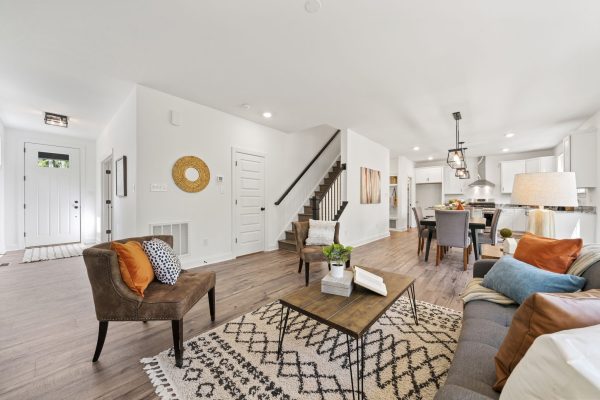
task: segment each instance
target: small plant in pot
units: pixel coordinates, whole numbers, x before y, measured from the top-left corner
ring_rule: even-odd
[[[352,247],[334,243],[330,245],[323,248],[323,253],[325,257],[328,261],[331,267],[331,273],[334,278],[342,278],[343,276],[346,262],[350,259],[350,255],[353,249]]]
[[[504,239],[506,239],[512,237],[513,233],[511,229],[508,228],[504,228],[500,230],[500,236]]]

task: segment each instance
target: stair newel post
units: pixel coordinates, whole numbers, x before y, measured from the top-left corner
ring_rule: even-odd
[[[314,197],[311,197],[310,202],[312,210],[312,219],[315,220],[319,220],[319,204],[318,200],[316,196],[312,196]]]

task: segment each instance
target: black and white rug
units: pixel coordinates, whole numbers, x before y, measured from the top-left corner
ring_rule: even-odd
[[[277,360],[277,347],[281,305],[275,302],[185,342],[183,369],[175,368],[173,349],[166,350],[154,357],[141,360],[157,394],[164,399],[308,399],[352,399],[347,350],[346,336],[313,320],[291,311],[283,348],[284,352],[282,360]],[[367,399],[431,399],[445,380],[461,328],[461,312],[418,301],[419,325],[415,325],[407,298],[401,298],[371,328],[365,339],[365,394]],[[356,374],[354,354],[351,368]]]

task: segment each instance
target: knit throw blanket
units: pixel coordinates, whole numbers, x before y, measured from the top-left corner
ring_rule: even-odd
[[[479,300],[483,300],[505,305],[514,304],[513,300],[491,289],[482,286],[483,278],[473,278],[467,285],[464,290],[460,295],[465,304],[470,301]],[[581,253],[571,266],[566,273],[573,275],[580,276],[592,265],[600,260],[600,244],[590,244],[583,247]]]

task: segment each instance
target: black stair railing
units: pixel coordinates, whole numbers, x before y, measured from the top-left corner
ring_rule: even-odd
[[[281,203],[295,186],[306,173],[310,168],[318,159],[322,153],[323,153],[333,140],[337,137],[340,132],[339,128],[326,143],[309,163],[292,183],[282,195],[274,204],[279,206]]]
[[[342,214],[348,202],[343,200],[342,189],[342,174],[346,169],[346,164],[341,164],[341,165],[336,174],[332,176],[330,181],[320,193],[319,195],[313,196],[310,200],[312,211],[312,218],[315,220],[322,220],[337,221]]]

